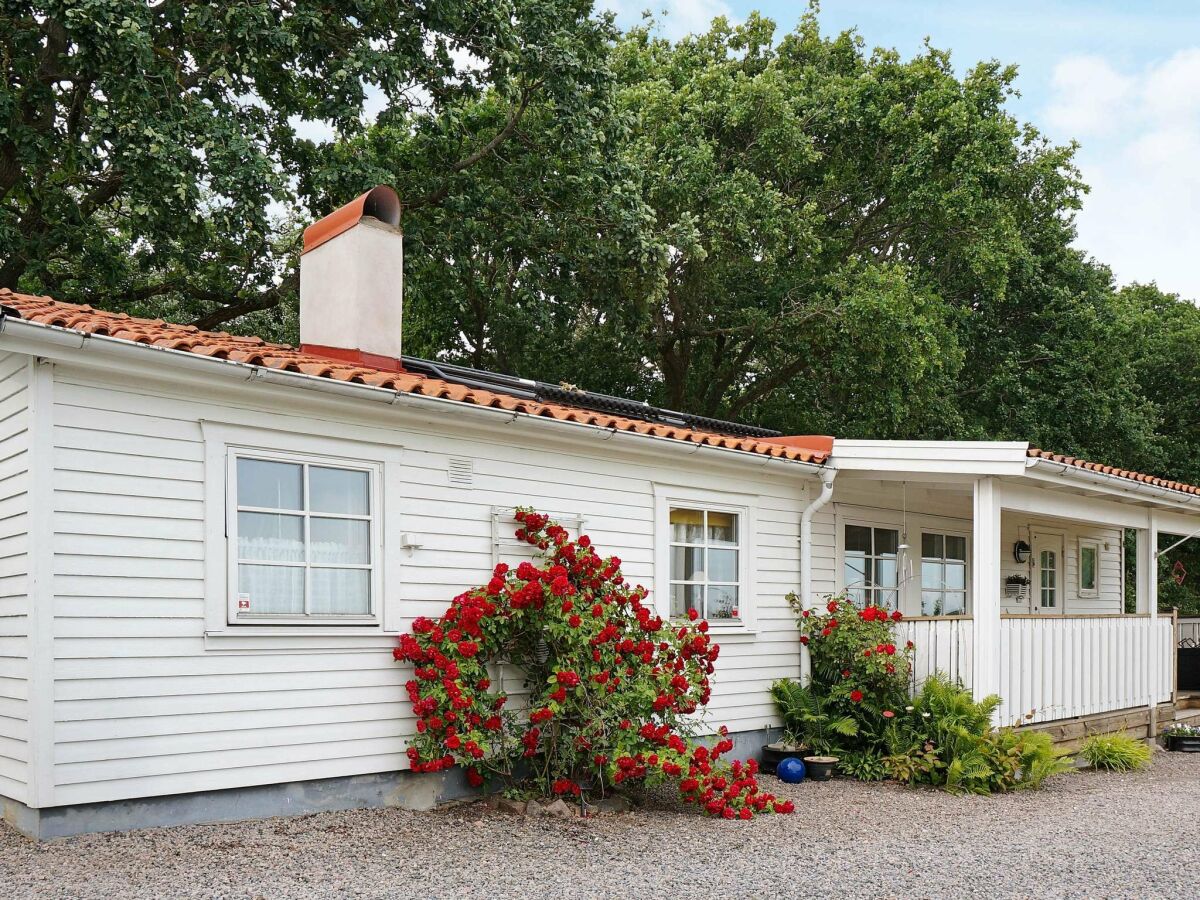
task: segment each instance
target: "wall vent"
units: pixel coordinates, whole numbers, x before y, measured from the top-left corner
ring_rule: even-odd
[[[448,466],[448,477],[450,484],[464,487],[473,485],[473,460],[464,458],[450,458]]]

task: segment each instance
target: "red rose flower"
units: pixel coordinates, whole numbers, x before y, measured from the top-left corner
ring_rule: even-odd
[[[863,694],[861,690],[855,689],[850,693],[850,699],[854,702],[861,702],[863,698]]]

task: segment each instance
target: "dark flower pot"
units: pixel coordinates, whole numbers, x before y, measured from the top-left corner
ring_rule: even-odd
[[[1166,737],[1166,746],[1169,751],[1184,752],[1200,752],[1200,736],[1182,735],[1170,735]]]
[[[803,758],[807,748],[800,745],[794,745],[783,742],[776,742],[763,746],[760,755],[760,771],[767,774],[775,774],[778,765],[784,758],[791,757]]]
[[[832,776],[838,762],[838,757],[822,756],[808,756],[803,760],[807,768],[808,778],[813,781],[828,781]]]

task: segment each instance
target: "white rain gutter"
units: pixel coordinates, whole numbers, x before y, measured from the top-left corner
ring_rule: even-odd
[[[830,467],[821,473],[822,483],[820,493],[802,510],[800,530],[800,592],[801,610],[813,609],[812,594],[812,522],[815,514],[829,502],[833,495],[836,468]],[[811,657],[801,645],[800,654],[801,683],[808,684],[811,680]]]
[[[0,320],[0,332],[70,350],[94,349],[115,357],[146,362],[155,352],[179,368],[207,375],[220,375],[244,382],[257,381],[340,396],[403,406],[425,413],[438,409],[452,409],[456,415],[470,415],[495,423],[504,418],[562,430],[569,425],[581,433],[591,433],[603,442],[617,438],[642,444],[653,443],[663,449],[669,446],[674,452],[718,454],[727,461],[754,462],[764,466],[774,462],[794,466],[808,476],[821,477],[826,471],[824,465],[728,448],[707,445],[485,406],[369,385],[360,384],[201,355],[190,352],[79,332],[72,329],[32,322],[11,316],[3,316]]]
[[[1031,457],[1027,462],[1027,468],[1046,468],[1054,471],[1061,476],[1065,476],[1134,494],[1145,494],[1158,498],[1191,505],[1200,504],[1200,496],[1154,485],[1121,476],[1099,472],[1045,458]]]
[[[822,472],[822,485],[820,493],[806,506],[801,515],[800,532],[800,596],[802,609],[813,609],[812,596],[812,524],[815,514],[832,499],[836,469],[830,468]]]

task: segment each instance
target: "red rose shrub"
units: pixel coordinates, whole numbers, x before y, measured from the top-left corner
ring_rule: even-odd
[[[680,622],[663,620],[646,601],[647,590],[627,584],[618,557],[601,558],[585,535],[573,542],[562,527],[530,509],[517,509],[517,537],[542,551],[541,564],[498,565],[487,585],[459,594],[439,619],[417,618],[394,652],[395,659],[413,667],[413,678],[405,683],[418,722],[407,752],[414,772],[437,772],[459,764],[473,787],[493,782],[526,787],[545,796],[580,797],[614,786],[674,782],[683,800],[718,818],[748,819],[759,813],[790,813],[793,805],[758,789],[756,761],[723,761],[733,746],[724,728],[712,746],[688,739],[690,717],[708,702],[719,647],[707,636],[708,626],[693,615]],[[502,665],[523,674],[522,703],[509,705],[507,692],[490,690]]]

